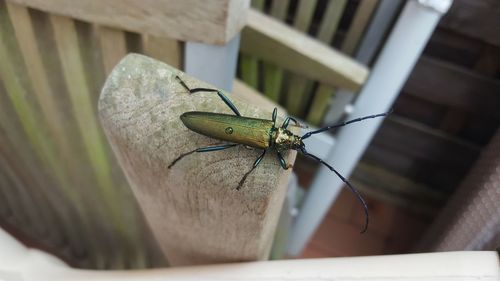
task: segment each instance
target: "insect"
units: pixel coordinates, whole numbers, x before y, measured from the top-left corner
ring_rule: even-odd
[[[263,150],[262,152],[254,162],[250,170],[246,172],[240,181],[236,189],[240,190],[248,176],[256,169],[269,149],[274,149],[279,160],[280,164],[283,169],[290,169],[292,165],[287,164],[283,156],[285,152],[292,149],[300,152],[304,155],[313,159],[324,165],[338,176],[348,187],[355,195],[363,207],[365,215],[365,224],[361,233],[363,233],[367,230],[369,219],[367,204],[357,189],[344,177],[330,165],[315,155],[308,153],[303,140],[312,136],[323,132],[367,119],[387,116],[390,112],[367,116],[339,123],[316,130],[308,132],[301,136],[293,134],[288,128],[291,121],[298,126],[300,126],[299,122],[291,117],[286,117],[280,127],[276,127],[277,113],[277,108],[274,108],[271,120],[243,117],[233,103],[219,90],[206,88],[189,88],[187,84],[178,76],[175,77],[185,89],[191,94],[199,92],[209,92],[216,93],[226,105],[230,108],[234,115],[217,113],[194,111],[183,113],[180,118],[184,125],[191,130],[197,133],[223,141],[230,142],[211,146],[198,148],[182,154],[173,161],[168,167],[169,169],[184,157],[197,152],[210,152],[223,150],[242,145]]]

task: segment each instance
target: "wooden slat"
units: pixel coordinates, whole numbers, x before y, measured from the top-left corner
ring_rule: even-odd
[[[488,45],[482,50],[481,55],[475,64],[473,70],[477,73],[484,76],[494,78],[500,65],[500,48]],[[463,110],[452,107],[448,108],[445,116],[440,125],[440,128],[444,131],[455,135],[459,134],[466,125],[468,121],[468,113],[463,111]]]
[[[14,28],[16,37],[25,62],[29,62],[29,67],[26,68],[37,99],[41,107],[42,114],[49,131],[52,139],[58,150],[60,150],[61,160],[65,162],[69,172],[74,178],[83,172],[77,168],[74,161],[76,155],[71,148],[71,145],[64,131],[64,127],[63,123],[67,120],[62,115],[57,103],[56,91],[50,89],[48,76],[49,72],[44,68],[41,55],[32,25],[33,24],[26,8],[15,4],[6,3],[12,22],[14,22]],[[43,55],[49,55],[50,51],[46,50]]]
[[[329,46],[337,31],[337,28],[343,13],[347,1],[330,1],[323,21],[322,21],[318,35],[318,39]],[[335,88],[324,84],[320,84],[315,91],[313,101],[306,118],[306,121],[310,124],[318,126],[320,125],[326,112],[330,106],[331,99],[336,90]]]
[[[65,168],[61,164],[60,160],[56,155],[52,141],[47,134],[46,128],[34,102],[36,100],[28,98],[33,94],[29,88],[29,84],[21,73],[25,73],[23,60],[17,52],[19,48],[13,37],[14,33],[6,14],[7,9],[2,7],[0,11],[4,13],[1,17],[2,21],[0,34],[2,38],[0,46],[0,73],[4,83],[6,92],[12,107],[11,113],[7,114],[7,118],[0,118],[6,122],[2,125],[5,129],[14,124],[13,120],[19,121],[19,128],[25,133],[25,137],[14,133],[19,129],[9,130],[10,143],[17,145],[24,145],[24,147],[17,147],[16,150],[22,160],[32,173],[39,170],[49,174],[55,179],[57,187],[69,187],[67,178],[64,172]],[[86,241],[82,237],[82,228],[70,225],[70,222],[78,223],[80,219],[76,216],[71,217],[72,209],[57,213],[64,222],[61,226],[68,238],[74,252],[81,254]],[[46,178],[35,177],[40,181],[39,187],[46,193],[55,191],[42,188],[52,184],[52,188],[55,184]],[[66,196],[74,195],[73,189],[63,189]],[[1,112],[9,112],[5,107]],[[10,103],[2,103],[4,107]],[[37,188],[32,184],[29,188]],[[30,154],[29,146],[33,148]],[[54,196],[54,198],[60,199],[62,197]],[[78,201],[72,203],[78,206]],[[42,208],[40,214],[45,213]],[[57,191],[56,196],[62,193]],[[53,204],[54,209],[58,206]]]
[[[473,68],[485,45],[479,40],[472,40],[468,37],[465,37],[461,34],[448,29],[441,28],[437,28],[431,36],[427,45],[424,50],[424,54],[429,57],[435,57],[441,60],[450,62],[454,64],[468,68]]]
[[[306,100],[311,91],[312,83],[303,77],[293,74],[289,82],[289,88],[287,92],[286,107],[288,111],[291,115],[302,117],[304,115],[307,104]],[[311,0],[309,1],[300,1],[297,10],[294,21],[294,28],[302,32],[307,34],[308,28],[309,30],[317,3],[317,0]]]
[[[305,33],[307,33],[308,30],[310,26],[314,15],[314,11],[316,7],[317,3],[317,0],[310,0],[308,1],[299,1],[295,17],[293,22],[293,26],[297,29]]]
[[[72,259],[79,258],[73,263],[78,266],[99,268],[103,269],[112,266],[109,262],[115,253],[112,244],[108,241],[114,241],[115,237],[110,237],[113,231],[107,230],[109,222],[106,203],[95,204],[103,200],[97,189],[96,177],[94,173],[72,110],[73,106],[69,98],[66,84],[62,72],[57,43],[54,39],[53,27],[50,20],[50,16],[42,12],[31,10],[30,12],[39,48],[44,51],[42,58],[52,91],[55,95],[42,97],[50,100],[57,105],[58,120],[48,120],[46,122],[61,123],[63,127],[63,132],[57,132],[51,137],[56,143],[65,142],[69,143],[69,151],[65,151],[62,146],[57,145],[55,153],[61,156],[65,165],[64,174],[69,178],[67,183],[60,185],[61,192],[56,192],[52,189],[48,197],[51,201],[55,201],[58,210],[66,220],[63,226],[75,229],[74,223],[83,228],[86,255],[84,259],[80,258],[81,254],[69,253],[68,257]],[[78,41],[82,50],[80,54],[88,70],[87,84],[92,85],[93,92],[102,87],[103,75],[102,66],[96,56],[99,50],[94,29],[88,24],[81,22],[74,22],[78,35]],[[63,194],[66,199],[60,199],[53,195],[59,193]],[[89,246],[89,240],[96,236],[100,237]],[[61,233],[67,233],[66,229]],[[73,213],[69,211],[76,209]],[[95,229],[99,229],[98,234]]]
[[[102,26],[98,28],[99,40],[100,44],[103,63],[105,75],[109,75],[114,66],[127,54],[127,50],[125,34],[122,30],[115,29]]]
[[[283,69],[279,66],[268,62],[263,62],[263,72],[264,78],[263,89],[263,93],[272,100],[277,103],[280,101],[280,97],[282,90],[284,75]],[[277,1],[273,1],[271,6],[270,15],[274,18],[283,22],[284,22],[287,15],[289,0],[281,0]]]
[[[82,139],[86,154],[90,162],[97,185],[91,188],[96,191],[107,204],[105,208],[109,213],[109,219],[108,223],[114,226],[117,232],[122,235],[114,241],[98,240],[94,241],[91,250],[99,260],[96,262],[99,264],[104,263],[104,257],[99,255],[101,252],[100,247],[104,247],[108,244],[115,250],[112,254],[114,258],[112,267],[117,268],[122,268],[125,264],[122,259],[126,256],[123,252],[131,251],[125,248],[117,248],[123,238],[127,239],[127,234],[125,222],[120,210],[120,199],[117,195],[111,173],[111,168],[104,143],[103,137],[99,131],[96,117],[91,100],[90,88],[85,77],[85,71],[78,42],[75,25],[71,19],[59,16],[51,15],[50,20],[54,33],[54,38],[61,63],[63,77],[66,85],[76,124]],[[90,220],[86,222],[91,229]],[[97,245],[104,242],[103,245]],[[91,233],[95,235],[98,233]]]
[[[417,64],[404,87],[403,91],[407,94],[439,104],[487,116],[493,117],[500,121],[500,110],[498,110],[498,104],[500,104],[500,82],[477,75],[470,71],[456,67],[450,64],[441,62],[430,58],[422,57]]]
[[[317,37],[321,41],[329,45],[332,41],[336,32],[337,32],[338,25],[342,16],[347,0],[338,0],[336,1],[329,1],[326,11],[323,17]]]
[[[497,0],[484,0],[480,1],[474,0],[455,0],[450,9],[440,22],[439,26],[445,28],[454,30],[454,31],[471,37],[476,38],[494,45],[500,46],[500,38],[498,35],[500,32],[500,17],[498,16],[500,12],[500,7]]]
[[[447,197],[446,193],[440,192],[432,189],[428,186],[414,182],[406,177],[399,175],[381,167],[376,163],[369,163],[365,161],[358,164],[352,176],[353,181],[357,188],[364,194],[377,198],[404,208],[416,213],[431,216],[436,214],[439,209],[444,203]]]
[[[379,0],[369,0],[367,1],[361,1],[354,17],[351,24],[343,43],[341,50],[345,53],[350,55],[354,54],[363,33],[365,29],[368,24],[372,14],[375,10]]]
[[[399,174],[419,182],[447,191],[453,190],[456,185],[479,154],[479,147],[470,143],[462,141],[442,132],[405,119],[393,116],[386,119],[374,138],[364,157],[372,163],[376,163]]]
[[[310,124],[317,126],[321,125],[324,116],[330,105],[331,98],[335,91],[335,89],[331,87],[326,85],[320,84],[316,91],[315,90],[314,98],[307,115],[306,121]]]
[[[93,167],[98,178],[99,183],[106,192],[105,196],[110,199],[113,198],[113,193],[110,189],[112,185],[109,175],[109,164],[107,160],[102,138],[97,127],[97,122],[93,108],[89,100],[90,95],[88,85],[84,76],[84,68],[81,59],[75,29],[74,22],[68,18],[57,16],[50,16],[55,38],[62,65],[63,74],[66,82],[72,104],[74,109],[76,121],[78,125]]]
[[[258,89],[259,85],[259,62],[255,57],[248,55],[240,53],[239,62],[240,70],[240,74],[243,81],[255,89]],[[257,10],[262,11],[264,7],[264,0],[254,0],[250,2],[252,7]]]
[[[143,40],[144,54],[166,63],[177,68],[182,68],[182,43],[174,39],[157,37],[157,36],[143,34],[142,38]]]
[[[293,29],[256,11],[251,10],[249,14],[248,26],[243,31],[241,46],[241,52],[251,54],[308,78],[316,80],[326,84],[356,91],[363,84],[366,79],[368,72],[366,68],[345,56]]]
[[[192,0],[179,1],[175,0],[154,1],[114,0],[110,1],[90,0],[75,1],[69,4],[64,0],[8,0],[16,3],[49,12],[124,30],[187,41],[194,41],[212,44],[223,44],[228,42],[233,36],[239,32],[244,25],[249,4],[249,0],[226,0],[203,2]]]
[[[481,53],[480,57],[476,62],[474,66],[474,70],[478,73],[485,76],[493,78],[500,72],[500,47],[497,46],[487,45]]]

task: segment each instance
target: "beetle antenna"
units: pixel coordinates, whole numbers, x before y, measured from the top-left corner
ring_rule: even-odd
[[[324,132],[325,131],[333,129],[357,122],[367,119],[382,117],[388,116],[392,111],[392,109],[389,111],[384,113],[362,117],[347,121],[342,122],[329,126],[313,131],[311,131],[305,134],[301,137],[301,139],[305,139],[310,137],[312,135]]]
[[[365,224],[361,232],[359,233],[363,233],[367,230],[369,222],[369,218],[368,207],[365,201],[359,192],[355,187],[351,185],[349,181],[338,172],[331,166],[318,157],[312,154],[308,153],[304,147],[299,148],[304,155],[314,159],[327,167],[337,175],[349,188],[356,196],[358,200],[362,205],[364,210],[365,216]]]

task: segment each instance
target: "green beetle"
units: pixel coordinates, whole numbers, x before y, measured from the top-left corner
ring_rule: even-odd
[[[305,156],[312,158],[324,165],[336,174],[349,188],[356,196],[364,208],[365,216],[365,224],[362,233],[366,231],[369,221],[368,209],[365,201],[356,188],[351,185],[348,180],[339,173],[331,166],[318,157],[307,152],[303,140],[315,134],[321,133],[325,131],[344,126],[348,124],[371,118],[387,116],[390,113],[385,113],[363,117],[325,127],[317,130],[311,131],[301,136],[293,134],[288,128],[290,120],[300,127],[299,123],[293,117],[287,117],[280,127],[276,127],[277,112],[277,108],[274,108],[271,120],[243,117],[231,101],[220,90],[205,88],[198,88],[190,89],[184,81],[178,76],[175,77],[180,83],[189,93],[204,92],[211,92],[216,93],[229,108],[233,111],[234,115],[217,113],[195,111],[183,113],[180,117],[181,120],[186,127],[195,132],[206,136],[225,141],[230,143],[199,148],[180,155],[168,166],[169,170],[177,162],[186,156],[196,152],[209,152],[222,150],[241,145],[243,145],[263,150],[259,157],[256,159],[251,168],[241,179],[236,189],[240,190],[246,179],[250,174],[260,163],[266,153],[270,149],[275,149],[282,168],[287,169],[292,168],[286,162],[282,154],[291,149],[301,152]]]

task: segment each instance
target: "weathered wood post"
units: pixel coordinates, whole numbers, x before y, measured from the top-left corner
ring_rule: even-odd
[[[107,136],[149,224],[165,255],[172,265],[200,264],[267,259],[285,192],[289,172],[281,169],[275,155],[268,153],[259,167],[249,177],[240,191],[236,190],[239,181],[258,156],[260,151],[239,147],[216,152],[192,154],[182,159],[171,169],[167,168],[172,161],[181,154],[200,147],[221,143],[217,140],[202,136],[187,129],[178,117],[183,113],[192,110],[226,113],[232,113],[218,96],[212,93],[189,94],[174,77],[178,74],[191,87],[214,87],[197,80],[161,62],[139,55],[128,55],[114,69],[106,81],[99,100],[99,114]],[[240,101],[229,95],[243,115],[269,119],[272,113]],[[295,153],[287,154],[287,162],[293,163]]]

